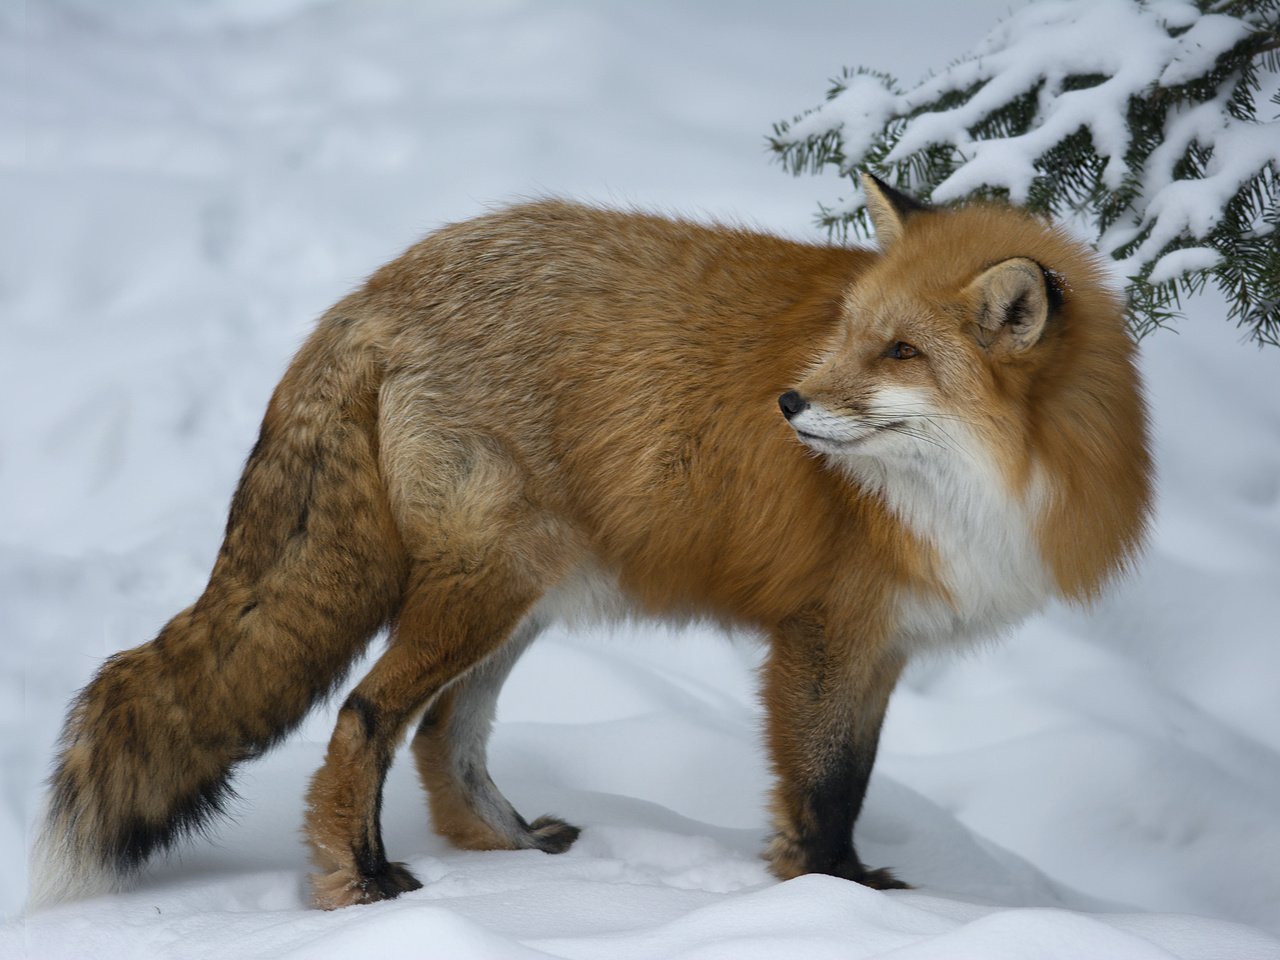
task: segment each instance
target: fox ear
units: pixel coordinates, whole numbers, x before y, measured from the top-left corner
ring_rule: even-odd
[[[1028,258],[1016,257],[1002,261],[988,268],[970,284],[966,291],[977,304],[978,339],[988,350],[1002,346],[1010,352],[1019,352],[1027,349],[1039,341],[1049,316],[1052,296],[1044,270],[1037,262]]]
[[[861,183],[866,196],[868,211],[875,229],[877,242],[882,250],[886,250],[900,239],[904,230],[906,220],[914,214],[931,210],[929,206],[895,189],[871,173],[865,171],[860,174]]]

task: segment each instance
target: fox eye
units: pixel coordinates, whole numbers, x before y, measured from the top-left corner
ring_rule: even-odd
[[[892,345],[887,352],[888,357],[898,360],[907,360],[915,358],[919,355],[919,350],[913,345],[904,341],[899,341]]]

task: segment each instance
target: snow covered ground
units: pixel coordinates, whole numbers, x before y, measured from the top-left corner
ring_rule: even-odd
[[[409,763],[393,769],[384,810],[388,845],[427,885],[393,902],[327,914],[306,909],[300,820],[305,779],[320,761],[333,713],[321,710],[280,750],[242,771],[238,819],[151,871],[136,891],[21,918],[26,838],[66,702],[107,654],[144,640],[200,590],[219,540],[227,502],[271,387],[316,314],[384,260],[431,227],[516,197],[552,193],[748,221],[803,237],[829,184],[787,178],[762,152],[770,122],[814,104],[841,63],[864,63],[912,80],[975,44],[1008,3],[905,3],[493,0],[318,2],[312,0],[31,0],[0,12],[0,411],[0,849],[9,868],[0,874],[0,955],[45,958],[420,956],[626,958],[1280,958],[1280,355],[1241,346],[1211,301],[1198,302],[1180,335],[1160,334],[1143,345],[1162,477],[1153,547],[1139,573],[1090,612],[1054,609],[993,650],[917,665],[894,697],[859,839],[866,860],[895,867],[919,889],[883,894],[822,876],[772,883],[760,860],[767,779],[751,673],[759,652],[703,629],[560,632],[542,639],[518,667],[501,701],[492,754],[495,777],[525,813],[557,812],[586,829],[569,854],[458,852],[431,834]]]

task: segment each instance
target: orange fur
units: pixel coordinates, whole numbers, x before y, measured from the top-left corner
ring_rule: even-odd
[[[1016,209],[979,205],[939,211],[908,208],[882,184],[868,183],[886,252],[797,243],[758,233],[549,201],[520,206],[440,230],[382,269],[330,312],[279,391],[229,524],[227,546],[207,590],[182,635],[214,636],[249,615],[272,625],[242,634],[240,652],[257,671],[236,677],[212,719],[194,692],[208,688],[204,662],[153,668],[171,730],[222,724],[222,743],[206,765],[221,770],[280,735],[356,654],[387,610],[380,602],[352,621],[357,584],[296,566],[304,552],[341,558],[346,542],[381,542],[365,551],[381,585],[395,584],[392,644],[344,706],[326,760],[309,793],[307,833],[317,860],[316,903],[328,907],[392,897],[417,882],[385,857],[377,821],[382,778],[408,722],[434,701],[413,748],[441,831],[467,846],[564,849],[577,830],[549,817],[526,824],[496,791],[483,768],[483,742],[497,689],[519,650],[504,652],[509,636],[586,603],[666,617],[701,616],[762,631],[773,640],[764,680],[769,745],[778,780],[772,806],[776,836],[767,853],[779,877],[820,870],[881,887],[901,885],[888,873],[863,867],[850,842],[889,695],[910,653],[1007,627],[1053,595],[1085,601],[1130,560],[1141,539],[1150,497],[1144,406],[1121,308],[1091,253],[1054,228]],[[91,771],[124,752],[117,729],[100,726],[99,694],[136,669],[119,657],[81,697],[55,781],[51,834],[86,862],[118,856],[128,816],[162,827],[191,787],[167,784],[159,770],[128,768],[160,780],[139,802]],[[377,457],[376,491],[364,460],[325,446],[335,429],[370,438]],[[245,726],[255,703],[285,695],[291,707],[267,737]],[[341,640],[317,662],[277,652],[305,646],[318,618]],[[326,458],[324,471],[275,454],[282,444]],[[359,372],[308,385],[329,364],[351,369],[358,348]],[[122,656],[161,664],[160,640]],[[303,531],[290,533],[275,514],[301,511]],[[145,736],[155,717],[139,712],[133,727]],[[375,385],[376,406],[348,384]],[[780,416],[779,395],[791,391],[793,409]]]

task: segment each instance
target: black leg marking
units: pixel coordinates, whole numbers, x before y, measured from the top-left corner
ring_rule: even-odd
[[[377,708],[373,703],[358,694],[352,693],[344,703],[342,709],[348,709],[356,713],[361,722],[366,741],[372,743],[376,734],[378,723]]]
[[[419,889],[423,886],[402,862],[389,862],[386,858],[381,832],[381,818],[383,798],[383,787],[388,763],[382,763],[378,773],[378,785],[371,820],[366,824],[363,839],[352,850],[356,865],[361,893],[361,901],[366,903],[395,898],[402,893]],[[348,700],[354,699],[369,708],[368,717],[373,718],[372,707],[365,699],[353,696]],[[364,721],[366,713],[353,706]]]
[[[887,869],[868,869],[858,858],[853,842],[853,828],[861,810],[876,754],[877,737],[872,739],[870,748],[856,751],[852,748],[841,753],[840,760],[809,792],[806,805],[809,816],[809,827],[799,838],[808,872],[837,876],[877,889],[910,889],[909,885],[900,881]]]
[[[807,793],[806,804],[811,824],[801,837],[801,844],[805,851],[806,866],[810,872],[830,873],[853,856],[852,831],[862,800],[861,792],[857,792],[857,768],[851,753],[842,753],[838,763]],[[865,777],[861,786],[865,792]]]

